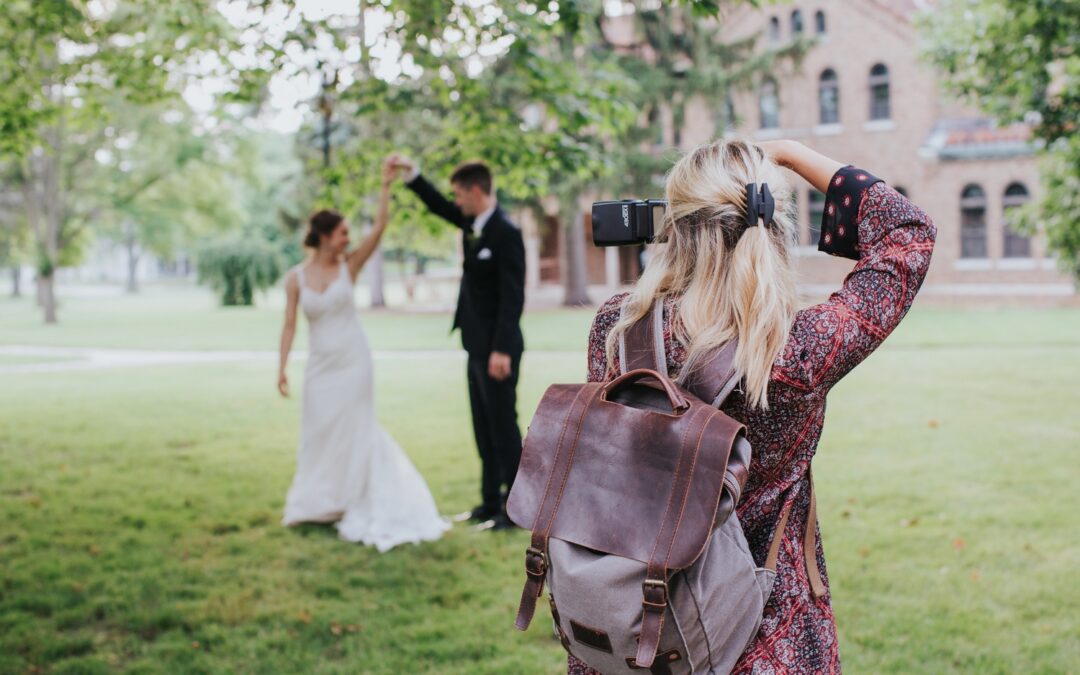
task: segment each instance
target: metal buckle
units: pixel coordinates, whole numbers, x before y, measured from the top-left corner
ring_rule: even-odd
[[[668,586],[666,581],[647,579],[643,582],[643,604],[647,607],[662,608],[666,608],[668,603]],[[659,602],[651,602],[649,598],[649,592],[651,588],[660,590],[662,596]]]
[[[542,577],[546,575],[546,555],[538,549],[533,547],[528,547],[526,553],[526,558],[525,565],[526,571],[529,576]],[[536,562],[535,569],[530,563]]]

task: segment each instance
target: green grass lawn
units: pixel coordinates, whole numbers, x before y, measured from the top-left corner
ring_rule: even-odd
[[[284,309],[282,293],[278,289],[258,298],[257,307],[221,308],[212,294],[204,289],[172,286],[148,286],[140,295],[130,296],[117,292],[99,297],[61,298],[60,325],[42,326],[41,313],[29,299],[0,298],[0,345],[24,345],[161,349],[277,349]],[[1080,340],[1080,312],[1072,309],[987,309],[959,311],[939,307],[915,309],[890,339],[890,347],[993,346],[1075,346]],[[458,335],[450,335],[451,316],[446,313],[408,313],[392,310],[361,310],[374,349],[459,349]],[[529,312],[522,318],[529,350],[584,350],[592,309]],[[295,348],[303,349],[306,343],[306,324],[301,319]]]
[[[541,619],[524,635],[511,627],[522,583],[525,533],[477,533],[459,525],[439,543],[399,548],[387,554],[339,542],[330,527],[281,528],[278,520],[295,459],[299,404],[275,396],[273,362],[0,375],[0,672],[124,672],[557,673],[564,657]],[[834,390],[815,471],[821,520],[845,667],[851,673],[1075,673],[1080,657],[1080,539],[1076,536],[1080,499],[1080,414],[1080,313],[1064,311],[965,312],[922,309],[879,351]],[[225,311],[186,292],[170,307],[159,298],[95,300],[97,311],[68,304],[59,327],[41,327],[25,303],[0,304],[0,343],[163,348],[274,348],[279,308]],[[380,418],[415,460],[445,514],[463,511],[476,503],[478,465],[470,437],[462,358],[450,353],[379,359],[376,377]],[[525,327],[534,352],[526,357],[520,391],[523,429],[546,384],[583,377],[583,357],[564,353],[582,346],[590,314],[580,311],[530,314]],[[449,317],[383,312],[366,316],[373,343],[380,349],[454,349],[455,339],[444,336]],[[303,374],[298,363],[290,374],[297,386]]]
[[[277,350],[285,304],[280,290],[258,298],[257,307],[218,307],[214,296],[204,289],[151,286],[135,297],[117,293],[101,297],[62,299],[59,325],[43,326],[40,312],[29,299],[0,298],[0,345],[65,346],[158,349],[262,349]],[[364,310],[361,315],[374,349],[460,349],[460,338],[449,333],[453,317],[448,313],[407,313],[391,310]],[[522,319],[530,350],[584,349],[593,312],[587,309],[531,312]],[[306,344],[307,323],[301,318],[295,347],[302,350]]]

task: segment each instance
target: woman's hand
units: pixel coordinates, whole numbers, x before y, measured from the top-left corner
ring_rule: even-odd
[[[396,154],[387,157],[384,161],[382,169],[382,187],[384,191],[388,189],[393,182],[397,177],[402,167],[398,162]]]
[[[785,139],[758,142],[757,144],[774,163],[789,169],[793,169],[791,158],[793,146],[800,144],[796,141]]]
[[[289,388],[288,383],[287,376],[284,371],[280,371],[279,375],[277,387],[279,392],[282,397],[289,398]]]
[[[797,141],[784,139],[758,143],[772,161],[795,172],[820,192],[826,193],[832,176],[845,165],[830,158]]]

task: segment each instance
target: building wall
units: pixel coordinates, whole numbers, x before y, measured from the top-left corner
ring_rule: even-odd
[[[936,130],[953,122],[968,123],[981,119],[980,112],[944,92],[933,69],[919,59],[917,30],[910,20],[917,2],[873,0],[798,0],[792,3],[735,10],[715,23],[726,42],[761,33],[760,48],[769,47],[768,26],[771,16],[780,19],[779,46],[792,38],[791,12],[801,10],[805,36],[816,36],[814,12],[825,13],[826,29],[798,67],[783,64],[773,75],[779,89],[779,128],[760,129],[758,91],[732,92],[737,125],[727,130],[717,128],[723,95],[698,97],[687,106],[684,127],[679,135],[681,151],[723,135],[738,135],[753,140],[793,138],[843,162],[862,167],[900,188],[935,220],[940,234],[924,293],[960,300],[1010,297],[1078,301],[1071,279],[1057,271],[1054,261],[1046,257],[1044,241],[1034,238],[1029,259],[1004,259],[1004,190],[1013,181],[1025,185],[1031,200],[1041,197],[1036,156],[995,146],[992,139],[961,148],[970,159],[943,159],[929,143]],[[790,171],[789,178],[798,187],[801,244],[797,251],[800,280],[812,295],[835,287],[851,263],[820,254],[811,240],[810,188]],[[987,259],[961,259],[960,196],[966,184],[979,184],[987,195]],[[871,120],[870,70],[878,62],[889,68],[890,119]],[[819,77],[829,67],[836,73],[839,87],[839,123],[822,126],[819,111]],[[612,283],[611,274],[602,277],[601,255],[589,255],[590,281]],[[625,16],[611,21],[611,32],[629,43],[632,20]],[[669,123],[663,137],[670,146],[676,137]]]

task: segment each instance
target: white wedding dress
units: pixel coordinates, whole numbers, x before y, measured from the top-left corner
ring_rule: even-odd
[[[296,473],[287,495],[283,525],[293,525],[304,522],[335,522],[341,539],[375,546],[381,553],[399,544],[435,540],[450,526],[439,514],[427,485],[403,450],[376,421],[373,393],[373,363],[370,348],[354,303],[353,287],[346,265],[342,263],[339,276],[321,294],[305,286],[302,268],[297,267],[301,307],[309,322],[309,351],[303,388],[301,430]]]

